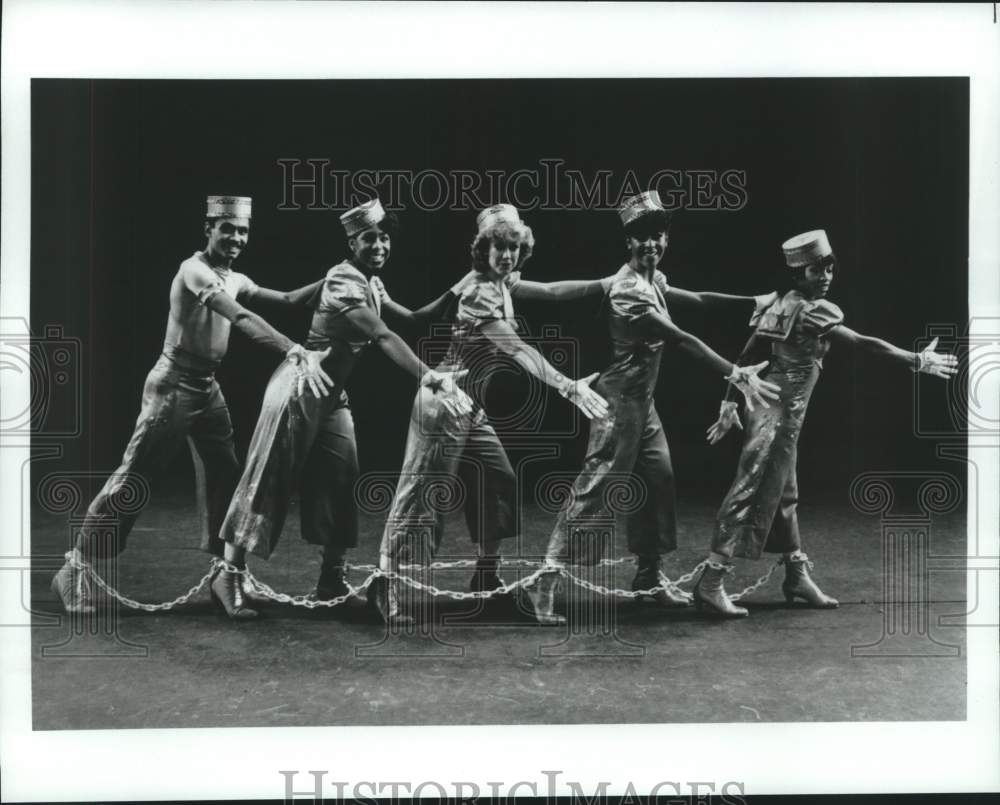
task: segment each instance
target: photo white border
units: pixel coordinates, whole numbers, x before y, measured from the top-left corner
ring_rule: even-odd
[[[166,78],[731,77],[970,76],[970,316],[1000,317],[1000,32],[990,4],[959,5],[731,4],[492,4],[221,2],[7,0],[2,7],[2,228],[0,232],[0,317],[27,317],[29,308],[30,86],[31,77]],[[268,728],[265,740],[260,729],[31,732],[30,631],[14,627],[0,629],[0,758],[3,800],[282,797],[281,769],[296,770],[308,789],[306,769],[328,769],[327,780],[458,781],[535,781],[540,795],[547,793],[543,770],[557,770],[589,791],[603,779],[612,783],[609,793],[623,793],[630,781],[640,793],[663,781],[743,781],[746,793],[787,793],[988,791],[1000,789],[998,633],[989,627],[968,629],[968,722],[828,724],[635,725],[543,727]],[[21,535],[29,495],[13,483],[29,453],[7,439],[0,450],[1,569],[3,581],[1,624],[18,620]],[[996,442],[969,456],[978,461],[978,491],[970,487],[970,523],[981,523],[980,553],[998,556],[998,456]],[[27,399],[26,384],[4,376],[2,405],[8,412]],[[999,400],[995,370],[980,392]]]

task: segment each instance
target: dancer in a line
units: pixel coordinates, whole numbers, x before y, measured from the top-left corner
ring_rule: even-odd
[[[859,334],[843,325],[844,317],[839,307],[825,299],[838,264],[824,230],[816,230],[795,236],[782,244],[787,268],[787,287],[775,302],[762,311],[758,310],[749,323],[755,330],[743,353],[747,357],[756,345],[769,345],[771,361],[765,377],[780,388],[780,401],[773,407],[747,412],[747,432],[734,481],[719,511],[707,567],[694,587],[695,603],[718,617],[743,617],[749,613],[726,596],[722,580],[732,569],[731,560],[736,557],[758,559],[763,551],[782,553],[785,570],[783,592],[787,600],[802,599],[811,607],[830,608],[838,606],[837,600],[825,594],[810,577],[808,557],[803,553],[797,518],[798,489],[796,475],[797,443],[813,388],[820,375],[823,359],[832,344],[852,345],[916,371],[947,379],[957,372],[957,357],[935,352],[937,339],[919,353],[909,352],[880,339]],[[736,404],[726,396],[717,421],[708,429],[708,440],[714,445],[735,425],[742,430]]]
[[[301,526],[303,539],[322,548],[322,565],[313,597],[328,600],[348,594],[344,573],[345,552],[358,544],[358,514],[354,493],[359,471],[354,426],[345,385],[365,345],[375,343],[393,362],[417,378],[431,399],[455,416],[472,409],[467,396],[454,384],[455,373],[430,370],[381,319],[381,291],[377,278],[387,262],[398,226],[376,198],[341,215],[350,257],[327,272],[310,327],[307,346],[330,353],[322,365],[333,381],[331,395],[320,398],[299,393],[294,373],[288,367],[280,366],[269,381],[243,473],[222,526],[226,560],[237,569],[223,569],[212,588],[232,618],[245,619],[258,615],[240,600],[237,578],[245,563],[246,551],[268,559],[279,539],[292,495],[297,487],[301,495]],[[419,312],[427,317],[443,310],[461,289],[461,283]]]
[[[559,514],[549,542],[545,564],[553,571],[542,575],[528,591],[537,621],[556,625],[565,619],[553,611],[554,594],[558,586],[560,568],[566,563],[597,564],[604,549],[589,538],[595,521],[608,521],[616,516],[607,497],[611,485],[627,479],[640,483],[641,506],[627,517],[628,548],[637,558],[638,569],[632,583],[633,591],[653,590],[653,601],[664,608],[687,606],[691,601],[685,593],[664,583],[660,557],[676,549],[675,481],[668,445],[653,399],[664,345],[674,346],[716,371],[746,396],[748,407],[776,398],[777,387],[756,377],[766,364],[738,368],[672,322],[666,304],[672,302],[706,305],[737,303],[764,305],[769,298],[690,292],[671,287],[658,267],[667,247],[671,217],[654,190],[627,199],[619,211],[630,259],[614,276],[610,291],[609,327],[614,353],[613,363],[601,373],[594,387],[609,401],[608,418],[592,422],[584,466],[571,491],[567,505]]]
[[[214,373],[225,356],[231,327],[287,360],[282,364],[299,388],[307,384],[314,395],[321,396],[330,382],[319,366],[324,354],[304,350],[239,303],[262,302],[305,307],[318,290],[318,283],[287,293],[262,288],[231,267],[248,243],[252,200],[246,197],[209,196],[204,226],[207,246],[182,262],[172,282],[163,352],[146,378],[139,417],[119,468],[111,476],[91,504],[66,563],[55,576],[51,586],[68,612],[92,612],[94,608],[87,574],[77,571],[80,563],[119,555],[140,512],[115,504],[120,495],[130,496],[129,475],[137,475],[151,483],[187,437],[207,510],[199,514],[206,526],[201,548],[221,557],[223,550],[218,534],[239,474],[230,415]]]
[[[474,278],[462,291],[454,320],[449,348],[438,371],[470,373],[461,382],[475,403],[472,414],[457,416],[425,389],[419,389],[414,403],[401,476],[384,531],[380,553],[380,568],[391,571],[415,552],[427,560],[435,554],[442,535],[441,520],[434,503],[443,483],[453,487],[456,479],[464,491],[466,520],[471,540],[478,547],[479,559],[470,586],[473,591],[496,589],[504,585],[497,572],[502,540],[514,536],[514,473],[502,445],[484,410],[487,385],[502,352],[509,356],[527,372],[555,389],[590,418],[602,418],[608,409],[605,400],[588,387],[594,376],[575,381],[561,374],[516,334],[512,299],[568,300],[604,290],[606,280],[590,280],[537,283],[512,278],[530,257],[534,243],[533,234],[514,207],[504,204],[487,208],[477,216],[478,231],[471,248]],[[398,582],[379,577],[369,590],[369,600],[386,622],[407,623],[413,619],[399,609]]]

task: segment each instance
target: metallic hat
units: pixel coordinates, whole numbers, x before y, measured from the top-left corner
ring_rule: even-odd
[[[813,264],[824,258],[833,254],[826,232],[822,230],[814,230],[797,235],[785,241],[782,245],[787,267],[795,268]]]
[[[378,198],[375,198],[351,209],[344,213],[339,218],[347,237],[351,237],[381,222],[387,216]]]
[[[644,215],[655,212],[665,212],[658,193],[654,190],[641,193],[625,200],[618,211],[623,226],[627,226]]]
[[[500,223],[522,224],[517,208],[508,204],[497,204],[482,210],[476,218],[478,232],[482,232]]]
[[[206,217],[213,218],[251,218],[251,197],[227,196],[215,195],[207,197]]]

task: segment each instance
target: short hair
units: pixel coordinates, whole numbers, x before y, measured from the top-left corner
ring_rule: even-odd
[[[806,269],[812,267],[819,267],[824,268],[832,265],[835,269],[840,265],[834,253],[832,253],[815,261],[796,267],[783,266],[776,272],[777,276],[777,290],[782,295],[795,287],[795,283],[800,279],[804,278]]]
[[[485,274],[489,268],[489,248],[494,241],[499,240],[513,241],[518,243],[520,247],[517,265],[513,268],[518,271],[525,264],[532,254],[534,245],[533,233],[530,227],[523,223],[515,223],[507,221],[501,221],[478,233],[471,246],[472,266],[473,270]]]
[[[626,236],[635,238],[640,240],[660,232],[669,233],[672,217],[672,212],[665,210],[651,210],[632,221],[624,227]]]

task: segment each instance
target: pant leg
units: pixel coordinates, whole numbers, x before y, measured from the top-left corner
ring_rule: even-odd
[[[297,484],[326,406],[337,404],[328,398],[314,398],[311,393],[297,394],[297,370],[290,362],[284,362],[276,370],[267,386],[260,415],[252,437],[245,468],[238,483],[220,531],[220,538],[261,557],[268,558],[279,540],[287,513],[289,502]]]
[[[798,493],[796,465],[797,453],[797,446],[793,445],[791,459],[791,468],[781,494],[780,502],[772,524],[770,532],[764,546],[764,551],[776,553],[791,553],[801,550],[801,541],[797,518]]]
[[[739,458],[736,477],[720,507],[712,543],[712,551],[726,558],[740,557],[754,559],[760,558],[766,538],[771,529],[790,475],[794,474],[794,462],[798,431],[784,425],[782,411],[776,406],[767,409],[759,408],[747,415],[747,436]]]
[[[628,548],[635,555],[645,557],[659,556],[674,550],[677,545],[676,500],[675,479],[669,449],[661,421],[654,407],[650,405],[648,418],[641,437],[634,468],[641,504],[636,511],[628,515]]]
[[[137,507],[133,499],[136,495],[135,484],[129,477],[137,477],[150,487],[175,454],[189,431],[194,414],[202,405],[206,395],[207,385],[202,388],[182,383],[182,373],[162,357],[147,376],[144,386],[141,408],[135,427],[120,464],[91,503],[76,541],[77,548],[88,558],[116,556],[124,550],[128,537],[145,501]]]
[[[515,476],[508,457],[492,425],[482,416],[475,420],[467,435],[465,447],[457,468],[458,476],[465,490],[465,515],[471,541],[478,546],[497,546],[500,541],[514,536],[515,526]]]
[[[359,471],[354,422],[347,398],[344,394],[341,402],[329,410],[319,423],[316,437],[302,473],[301,488],[301,517],[302,537],[306,542],[325,546],[332,553],[342,553],[358,544],[358,514],[355,492]]]
[[[605,525],[615,520],[615,513],[607,500],[609,489],[614,483],[627,481],[634,469],[642,435],[647,424],[649,401],[616,396],[609,398],[610,409],[608,417],[591,421],[587,453],[582,471],[574,483],[568,505],[559,513],[548,544],[547,555],[550,560],[557,562],[569,561],[581,564],[594,564],[600,561],[603,548],[593,543],[588,534],[597,533],[590,526],[595,523]]]
[[[380,553],[395,561],[422,560],[434,554],[442,538],[440,510],[456,502],[456,469],[465,447],[467,435],[474,422],[486,421],[481,410],[472,415],[455,416],[441,403],[440,397],[423,386],[417,394],[411,416],[403,467],[383,534]]]
[[[236,488],[240,475],[240,468],[235,449],[233,429],[227,404],[217,382],[213,381],[212,390],[204,408],[199,415],[194,418],[188,439],[195,468],[196,490],[200,519],[202,523],[201,549],[219,557],[223,556],[224,542],[219,535],[227,510]]]

